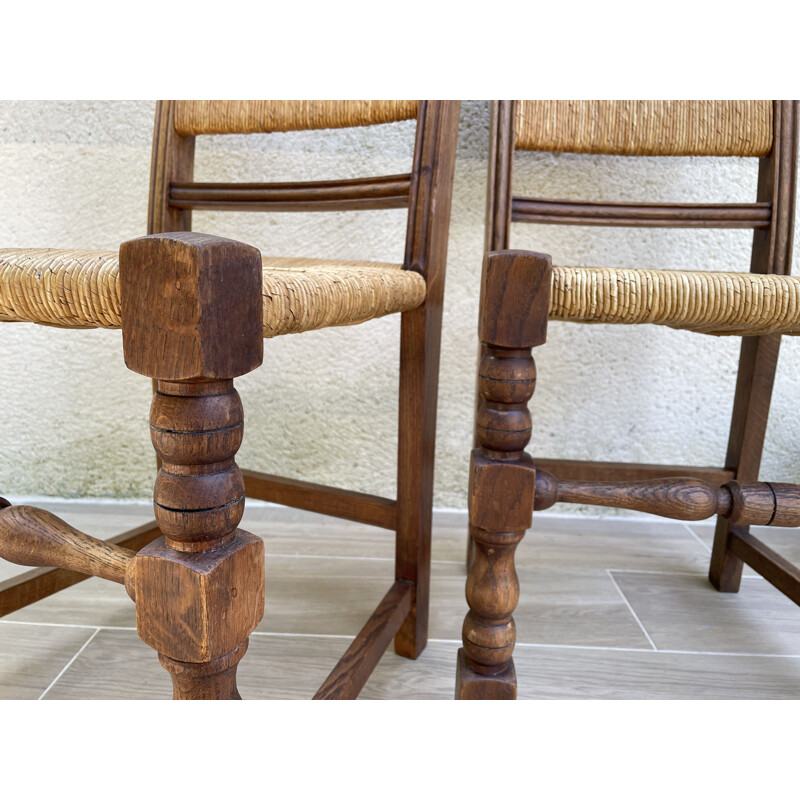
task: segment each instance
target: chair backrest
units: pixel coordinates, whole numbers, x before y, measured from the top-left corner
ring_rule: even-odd
[[[650,155],[766,156],[771,151],[773,135],[773,109],[771,101],[520,101],[517,107],[514,144],[517,149],[619,155]]]
[[[418,117],[419,101],[396,100],[386,101],[359,100],[293,101],[260,100],[256,101],[177,101],[175,111],[175,129],[179,136],[194,136],[200,134],[239,134],[364,126],[399,121]]]
[[[493,104],[489,188],[486,233],[486,250],[510,249],[510,222],[645,227],[751,228],[755,230],[751,272],[789,274],[791,262],[798,133],[798,106],[796,101],[500,101]],[[755,202],[747,204],[609,203],[555,200],[516,196],[511,193],[514,151],[529,150],[633,156],[731,156],[760,158],[759,173]]]
[[[409,208],[404,267],[420,272],[430,284],[440,274],[443,279],[459,111],[458,101],[159,101],[156,111],[151,178],[148,233],[191,230],[191,209],[255,211],[336,211],[402,208]],[[193,181],[195,140],[198,135],[256,133],[365,126],[412,119],[417,120],[412,170],[406,174],[328,181],[282,183],[197,183]]]

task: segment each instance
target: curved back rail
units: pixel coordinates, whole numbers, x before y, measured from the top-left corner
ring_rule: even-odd
[[[422,132],[450,108],[459,108],[453,101],[159,101],[156,112],[148,225],[149,234],[191,229],[192,209],[239,211],[341,211],[409,208],[416,193],[422,168],[432,168],[438,180],[440,173],[439,160],[430,158],[434,141],[424,139]],[[404,120],[417,117],[417,135],[411,172],[405,174],[363,177],[355,179],[269,183],[201,183],[193,181],[195,140],[197,135],[285,131],[364,126]],[[405,267],[410,268],[410,242],[423,234],[409,214]],[[429,205],[420,212],[432,218],[434,226],[442,224],[443,215]]]

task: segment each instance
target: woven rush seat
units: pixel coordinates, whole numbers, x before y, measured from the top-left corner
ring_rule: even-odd
[[[422,276],[395,264],[298,258],[263,258],[263,323],[265,338],[328,327],[355,324],[374,318],[418,308],[426,297],[426,284]],[[118,253],[109,251],[34,249],[1,249],[0,254],[0,321],[27,322],[64,328],[117,328],[121,326]]]
[[[711,272],[553,266],[549,319],[589,323],[630,324],[650,323],[714,335],[762,335],[774,333],[800,335],[800,277],[768,274]]]

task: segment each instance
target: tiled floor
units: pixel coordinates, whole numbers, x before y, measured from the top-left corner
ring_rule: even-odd
[[[648,518],[604,520],[541,515],[517,551],[517,567],[522,589],[517,619],[518,641],[515,658],[521,698],[800,698],[800,610],[762,579],[748,570],[739,595],[715,593],[705,578],[713,527]],[[248,698],[310,698],[388,588],[393,575],[393,540],[388,532],[310,514],[251,503],[242,526],[264,537],[267,551],[267,614],[250,640],[249,651],[239,668],[241,694]],[[172,687],[154,652],[136,636],[134,607],[121,586],[93,578],[0,620],[0,699],[169,698]],[[430,644],[416,663],[387,652],[361,694],[365,698],[451,698],[461,623],[465,612],[464,583],[465,518],[458,514],[438,514],[434,530]],[[41,503],[83,531],[106,538],[149,519],[147,506]],[[768,544],[794,562],[800,562],[800,534],[781,529],[757,532]],[[0,581],[23,569],[0,562]]]

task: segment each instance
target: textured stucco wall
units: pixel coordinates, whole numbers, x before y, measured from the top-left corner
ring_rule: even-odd
[[[539,383],[533,403],[535,452],[542,456],[677,463],[722,464],[740,341],[661,329],[554,324],[548,345],[538,352]],[[150,382],[123,367],[120,332],[70,331],[0,324],[0,494],[23,495],[147,497],[152,487],[154,459],[147,431]],[[266,342],[264,367],[238,380],[248,420],[240,465],[392,496],[395,466],[399,318],[387,318],[359,326],[291,336]],[[118,102],[0,102],[0,241],[5,246],[116,248],[120,242],[145,233],[153,101]],[[438,507],[464,508],[473,401],[478,286],[482,249],[488,138],[488,102],[463,103],[449,250],[440,391],[435,502]],[[675,201],[753,200],[757,164],[753,160],[585,158],[524,153],[517,162],[515,192],[547,196]],[[200,139],[196,175],[199,180],[317,179],[403,172],[411,165],[410,122],[372,131],[361,130]],[[511,245],[552,253],[559,263],[747,270],[751,232],[634,230],[514,225]],[[196,213],[194,229],[241,239],[269,254],[401,260],[406,215],[399,211],[322,215]],[[762,470],[771,479],[800,481],[800,341],[784,339]]]

